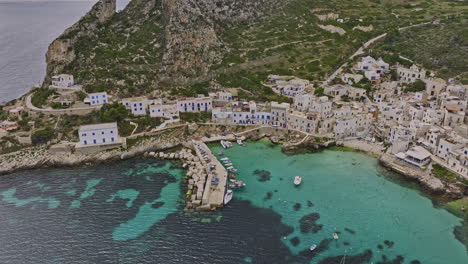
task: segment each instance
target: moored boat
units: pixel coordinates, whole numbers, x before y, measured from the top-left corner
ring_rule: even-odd
[[[318,245],[314,244],[310,246],[310,251],[312,251],[316,249],[318,247],[316,246]]]
[[[336,241],[339,237],[337,233],[333,233],[333,237]]]
[[[225,205],[229,203],[232,200],[233,196],[233,191],[231,190],[227,190],[227,191],[224,197],[224,203]]]
[[[297,186],[301,184],[302,180],[302,177],[298,176],[295,176],[294,180],[294,184]]]

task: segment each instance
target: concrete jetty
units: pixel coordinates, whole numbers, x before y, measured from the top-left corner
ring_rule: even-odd
[[[201,209],[210,209],[218,207],[222,207],[224,204],[224,194],[225,194],[228,175],[227,171],[222,165],[211,151],[204,142],[192,140],[193,145],[195,149],[197,155],[199,159],[203,165],[207,175],[207,177],[204,188],[202,198]],[[218,184],[213,184],[212,180],[216,178],[220,179],[219,180]]]

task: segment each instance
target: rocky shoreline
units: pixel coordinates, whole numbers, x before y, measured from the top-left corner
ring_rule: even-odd
[[[366,144],[364,141],[359,144],[342,142],[337,142],[333,140],[318,142],[313,138],[309,136],[304,137],[299,133],[295,131],[286,131],[275,129],[260,128],[249,131],[238,133],[250,140],[254,141],[266,138],[270,140],[273,144],[281,144],[283,153],[292,154],[306,152],[315,152],[335,146],[342,146],[365,152],[378,158],[381,165],[402,175],[409,180],[415,181],[431,194],[448,196],[453,199],[463,197],[465,191],[463,187],[456,184],[450,184],[443,182],[434,176],[429,172],[410,168],[397,163],[393,157],[380,151],[371,144]],[[62,155],[50,155],[45,147],[32,148],[5,155],[0,156],[0,174],[7,174],[22,170],[52,167],[69,167],[76,166],[91,165],[128,159],[139,156],[143,156],[146,153],[167,151],[179,147],[192,148],[189,138],[177,137],[165,138],[163,137],[146,143],[127,151],[119,150],[111,150],[89,155],[78,155],[74,154]],[[229,139],[235,138],[232,133],[228,136],[213,135],[209,137],[204,137],[201,141],[210,142],[215,142],[224,138]]]

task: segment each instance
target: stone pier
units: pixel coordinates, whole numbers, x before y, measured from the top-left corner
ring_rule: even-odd
[[[218,207],[222,207],[224,204],[224,195],[226,190],[226,186],[228,178],[228,174],[227,171],[203,141],[197,141],[193,140],[192,142],[195,149],[197,155],[207,174],[207,177],[203,193],[201,207],[203,209],[212,209]],[[216,178],[220,179],[218,184],[212,184],[212,180]],[[213,170],[209,169],[214,166]]]

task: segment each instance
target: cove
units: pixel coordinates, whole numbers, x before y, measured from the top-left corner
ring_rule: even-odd
[[[468,263],[468,254],[463,244],[456,239],[453,233],[454,227],[460,224],[461,220],[444,210],[433,207],[431,200],[423,195],[416,189],[400,185],[390,180],[390,172],[379,166],[376,159],[363,153],[326,150],[319,153],[309,154],[287,155],[282,153],[280,147],[263,142],[251,142],[245,147],[236,146],[226,150],[216,144],[210,146],[214,153],[223,152],[239,171],[236,179],[244,181],[247,185],[244,189],[235,190],[234,199],[250,201],[255,207],[268,208],[281,215],[281,222],[293,228],[293,232],[284,237],[277,237],[295,254],[308,254],[307,250],[310,245],[326,241],[327,247],[312,263],[339,263],[340,260],[326,257],[362,254],[363,263],[393,261],[387,263]],[[293,181],[295,175],[303,176],[302,184],[298,187],[294,186]],[[331,235],[335,232],[339,234],[339,240],[333,240]],[[228,205],[224,210],[230,210]]]

